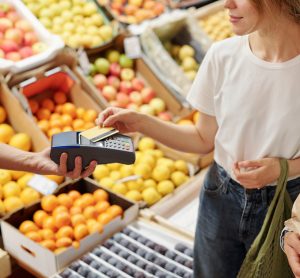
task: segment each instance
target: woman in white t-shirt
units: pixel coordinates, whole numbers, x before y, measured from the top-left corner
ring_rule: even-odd
[[[215,162],[210,169],[201,192],[197,228],[195,239],[194,268],[194,277],[215,278],[236,277],[247,251],[260,230],[269,205],[274,195],[276,182],[280,174],[279,157],[287,158],[289,165],[289,180],[287,189],[293,201],[300,191],[300,96],[300,0],[226,0],[225,6],[229,11],[230,19],[235,33],[239,36],[216,43],[209,49],[186,100],[202,113],[196,126],[182,126],[162,121],[153,117],[132,111],[115,108],[109,108],[100,114],[98,121],[99,125],[112,126],[123,132],[139,131],[169,146],[182,151],[206,154],[214,150]]]

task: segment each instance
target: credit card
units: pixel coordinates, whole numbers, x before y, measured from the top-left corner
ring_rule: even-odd
[[[90,129],[84,131],[80,133],[80,136],[82,136],[94,143],[104,139],[118,133],[119,131],[115,129],[110,127],[106,128],[101,128],[97,126]]]

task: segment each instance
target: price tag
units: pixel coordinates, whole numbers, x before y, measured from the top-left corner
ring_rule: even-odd
[[[137,36],[131,36],[133,37],[126,38],[124,41],[124,47],[126,56],[127,56],[132,59],[140,58],[142,55],[141,47],[139,39]]]
[[[82,69],[84,73],[84,74],[88,75],[90,71],[90,64],[89,59],[86,52],[82,49],[79,49],[78,52],[78,58],[79,64]]]
[[[57,188],[58,186],[59,185],[55,182],[41,175],[35,175],[29,180],[28,185],[36,190],[42,194],[45,195],[53,194]]]
[[[133,176],[129,176],[122,179],[117,180],[115,183],[122,183],[130,181],[138,180],[138,179],[142,177],[139,175],[131,175]]]

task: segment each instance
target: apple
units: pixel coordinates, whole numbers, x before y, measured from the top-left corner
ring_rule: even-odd
[[[125,94],[130,94],[133,90],[132,85],[130,81],[121,81],[120,84],[119,91],[122,92],[127,93]]]
[[[20,61],[22,58],[20,54],[21,53],[15,52],[10,52],[5,55],[5,59],[11,60],[14,61]]]
[[[19,29],[25,32],[27,32],[32,31],[32,27],[30,23],[26,20],[21,19],[19,20],[15,23],[15,28]]]
[[[145,104],[141,106],[140,105],[139,110],[140,112],[146,114],[155,116],[153,115],[155,115],[155,111],[150,105],[146,104]]]
[[[98,72],[105,75],[108,74],[110,66],[110,64],[108,60],[104,58],[97,58],[95,62],[95,65]]]
[[[128,68],[125,68],[121,70],[121,79],[126,81],[130,81],[135,77],[135,73],[132,69]]]
[[[136,91],[135,91],[131,92],[131,93],[129,97],[130,97],[130,101],[135,104],[139,106],[143,104],[143,102],[142,97],[140,93]]]
[[[111,64],[109,68],[109,73],[114,76],[119,77],[121,72],[121,68],[119,64],[114,62],[114,63]]]
[[[111,100],[113,101],[109,101],[110,106],[115,107],[119,107],[119,105],[117,101],[115,100]]]
[[[148,87],[141,90],[141,95],[143,102],[143,103],[148,104],[152,99],[156,97],[156,94],[153,89],[152,89]]]
[[[118,90],[120,86],[120,79],[118,77],[114,76],[109,76],[108,79],[108,84],[112,86]]]
[[[93,78],[93,82],[97,88],[102,89],[107,85],[107,79],[105,75],[101,74],[96,74]]]
[[[7,3],[1,3],[0,6],[0,11],[6,13],[11,10],[12,7]]]
[[[172,119],[172,114],[168,111],[164,111],[159,113],[158,112],[158,117],[163,120],[167,121],[171,121]]]
[[[18,44],[20,45],[22,43],[23,39],[23,31],[19,30],[21,29],[14,28],[13,28],[6,30],[6,31],[4,35],[4,38],[8,40],[14,41]]]
[[[47,45],[43,42],[37,42],[33,44],[32,47],[33,53],[36,54],[43,52],[47,49]]]
[[[1,42],[0,47],[5,53],[18,51],[19,47],[17,43],[15,41],[5,40]]]
[[[122,108],[126,108],[126,107],[129,103],[130,99],[129,101],[129,96],[127,94],[123,93],[118,93],[116,97],[116,101],[118,102],[118,106]]]
[[[144,81],[138,78],[133,78],[132,82],[131,80],[133,88],[133,89],[137,91],[141,91],[144,87],[145,86]]]
[[[126,107],[126,108],[134,111],[138,111],[139,110],[139,106],[137,104],[133,103],[129,103]]]
[[[120,57],[119,62],[122,68],[132,68],[133,66],[133,60],[129,58],[124,54],[120,55]]]
[[[107,85],[103,88],[102,93],[102,94],[107,101],[111,101],[116,99],[117,92],[115,88],[113,86]]]
[[[3,58],[5,57],[5,53],[1,48],[0,51],[0,58],[4,59]]]
[[[24,39],[23,37],[24,41],[23,42],[25,46],[31,46],[38,41],[38,39],[35,33],[31,32],[26,32],[24,35]]]
[[[31,56],[33,55],[33,51],[31,47],[27,46],[23,47],[19,50],[19,52],[22,58],[26,58]]]
[[[109,50],[106,55],[107,58],[110,63],[117,63],[119,62],[120,54],[117,50]]]
[[[152,107],[155,112],[155,113],[159,114],[158,113],[165,111],[166,107],[166,106],[165,102],[162,99],[158,98],[153,98],[150,102],[149,104],[151,108]]]
[[[143,0],[130,0],[127,2],[131,5],[133,5],[137,7],[141,7],[143,3]]]
[[[6,16],[6,17],[14,23],[18,20],[19,20],[19,16],[17,12],[13,11],[11,11],[7,13]]]
[[[12,28],[13,26],[13,24],[9,19],[5,18],[0,18],[0,32],[4,32],[8,29]]]

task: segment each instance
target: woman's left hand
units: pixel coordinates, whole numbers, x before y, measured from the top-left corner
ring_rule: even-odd
[[[263,187],[274,182],[279,178],[280,174],[280,163],[278,158],[263,158],[263,159],[248,161],[242,161],[234,163],[233,167],[233,171],[237,181],[243,186],[248,189],[258,189]],[[241,170],[245,168],[247,170]]]

